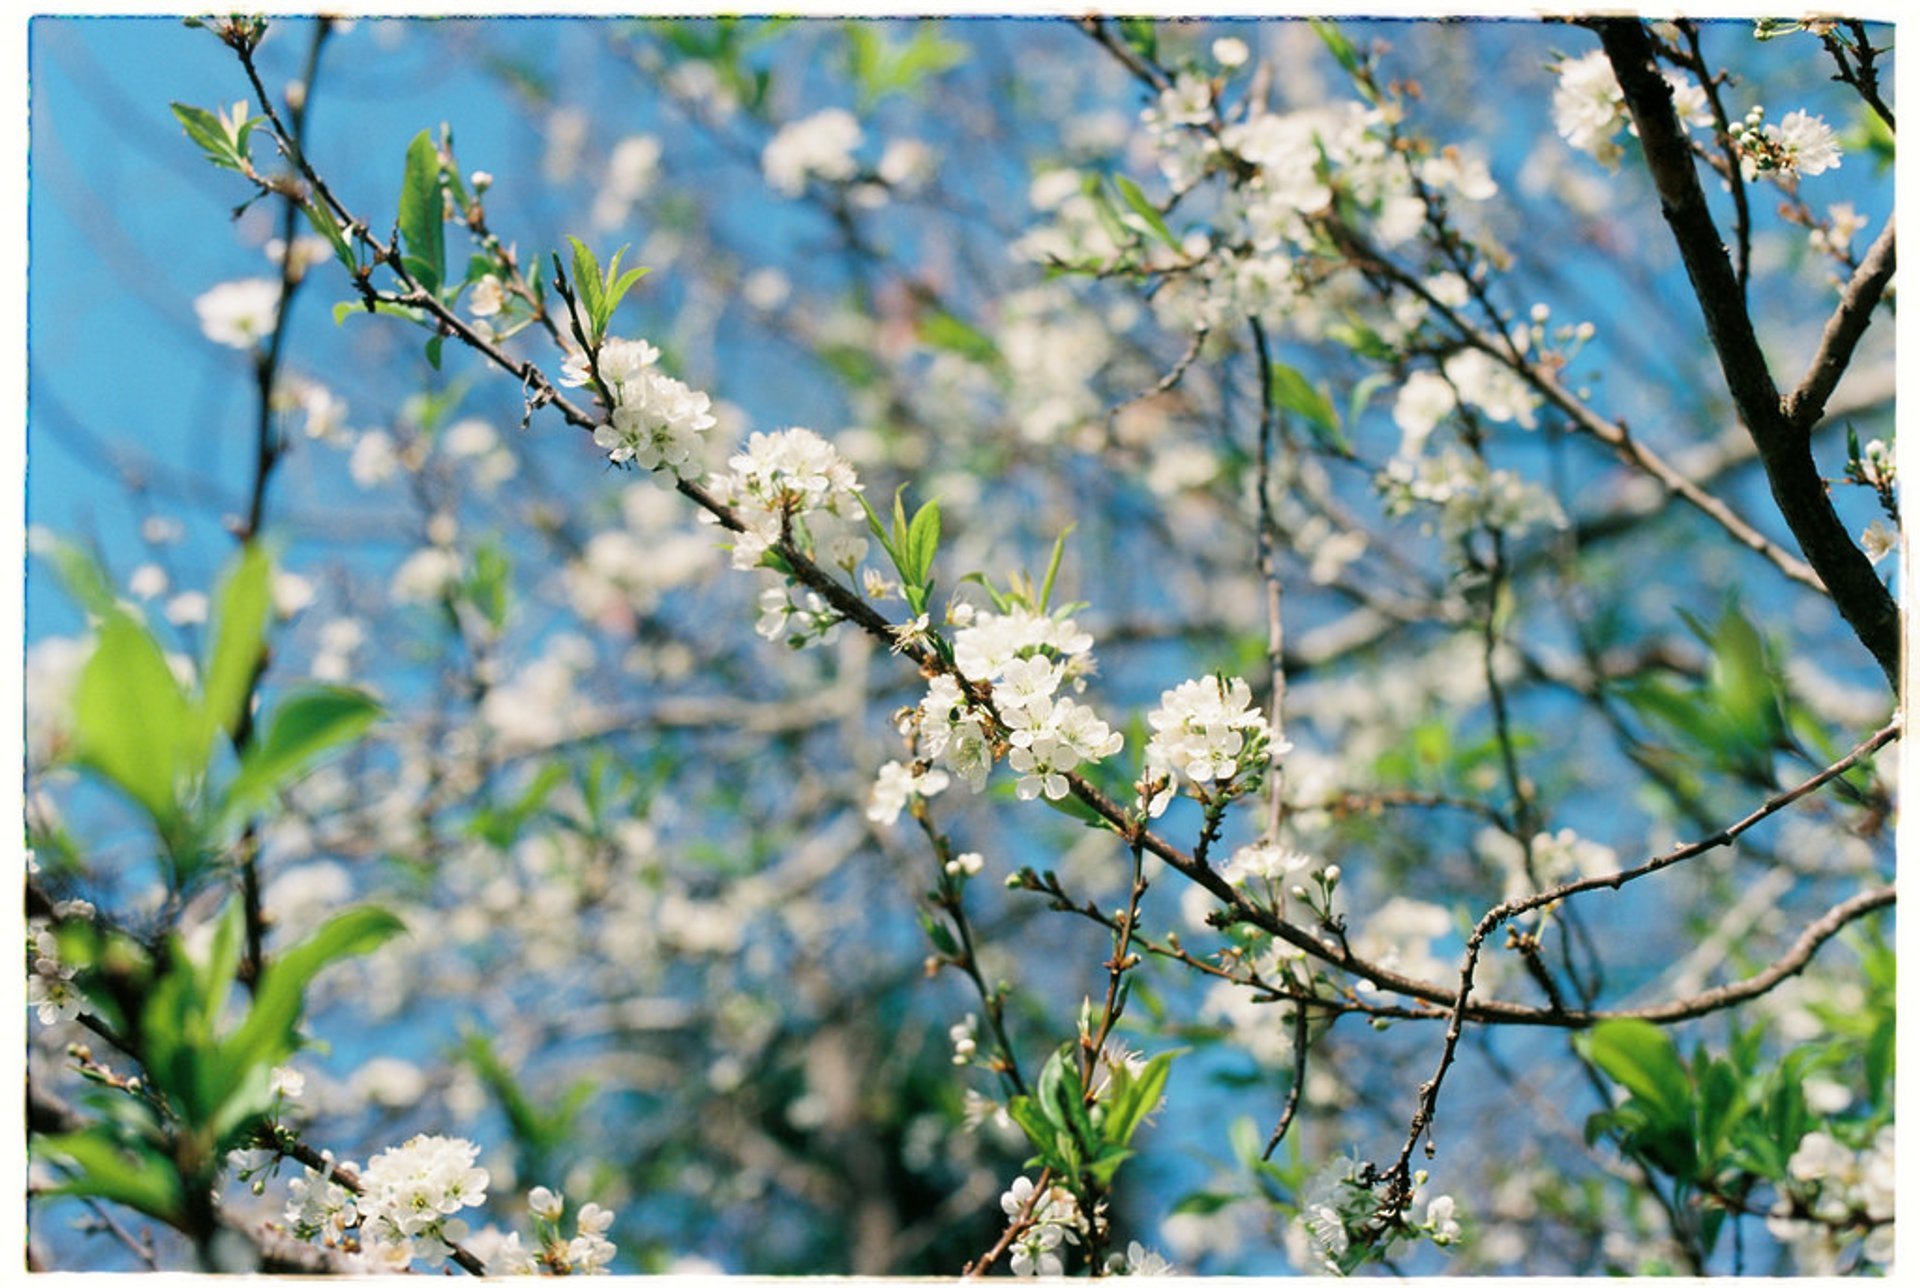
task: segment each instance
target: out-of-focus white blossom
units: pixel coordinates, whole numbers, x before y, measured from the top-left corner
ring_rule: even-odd
[[[788,197],[801,195],[810,177],[839,182],[852,177],[856,171],[854,153],[865,137],[857,120],[844,109],[830,108],[784,126],[768,142],[762,154],[762,170],[768,185]]]
[[[215,343],[238,349],[249,349],[272,333],[275,328],[281,293],[280,281],[266,278],[247,278],[219,284],[196,298],[194,306],[203,334]]]

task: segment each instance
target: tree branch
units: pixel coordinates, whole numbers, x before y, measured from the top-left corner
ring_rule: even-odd
[[[1897,692],[1900,686],[1901,621],[1896,603],[1833,510],[1804,433],[1783,407],[1707,203],[1667,84],[1655,66],[1653,42],[1638,19],[1606,19],[1595,23],[1643,145],[1643,152],[1735,405],[1754,439],[1776,503],[1807,560],[1830,591],[1839,610]]]
[[[1817,352],[1804,377],[1782,405],[1787,418],[1801,434],[1809,433],[1825,413],[1825,405],[1848,366],[1858,341],[1871,323],[1872,317],[1894,275],[1896,265],[1895,222],[1892,216],[1847,284],[1841,301],[1825,326]]]

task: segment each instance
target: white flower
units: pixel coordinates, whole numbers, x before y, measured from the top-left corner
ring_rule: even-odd
[[[1248,47],[1244,41],[1234,37],[1224,37],[1215,40],[1211,47],[1212,56],[1221,67],[1230,69],[1239,67],[1245,64],[1250,56]]]
[[[1251,880],[1279,883],[1312,865],[1315,860],[1309,855],[1269,841],[1239,848],[1222,871],[1222,875],[1232,884],[1243,887]]]
[[[165,618],[174,625],[186,625],[203,623],[207,620],[209,605],[208,597],[200,591],[187,591],[175,596],[166,603],[164,610]]]
[[[866,816],[870,821],[889,825],[897,821],[899,814],[913,796],[930,797],[945,789],[950,780],[948,774],[942,770],[908,766],[896,761],[890,761],[881,767],[871,791]]]
[[[489,1173],[475,1164],[479,1148],[467,1140],[439,1136],[417,1135],[401,1146],[388,1149],[369,1161],[361,1172],[362,1194],[354,1201],[362,1216],[362,1241],[387,1246],[376,1254],[401,1264],[400,1252],[433,1266],[451,1253],[450,1242],[465,1236],[465,1223],[453,1218],[464,1208],[484,1204]]]
[[[304,1093],[306,1081],[304,1074],[290,1066],[277,1066],[270,1073],[270,1088],[273,1093],[290,1100],[297,1099]]]
[[[247,278],[219,284],[196,298],[194,305],[204,336],[216,343],[238,349],[248,349],[274,331],[281,295],[280,282],[266,278]]]
[[[1395,401],[1392,417],[1403,433],[1399,455],[1408,458],[1417,457],[1434,427],[1457,406],[1457,401],[1453,386],[1445,377],[1434,371],[1422,369],[1410,374]]]
[[[957,1065],[966,1065],[971,1061],[977,1052],[978,1017],[970,1013],[963,1022],[949,1027],[949,1036],[954,1048],[953,1063]]]
[[[948,875],[970,877],[977,876],[984,868],[984,857],[976,852],[965,852],[958,855],[944,866]]]
[[[382,430],[367,430],[357,438],[349,460],[349,470],[354,483],[363,488],[369,488],[392,479],[399,469],[400,459],[392,438]]]
[[[762,171],[769,186],[789,197],[801,195],[812,176],[835,182],[851,178],[857,169],[853,154],[864,139],[858,121],[845,109],[831,108],[782,127],[767,144],[762,155]]]
[[[1871,562],[1877,563],[1887,555],[1898,548],[1901,537],[1897,531],[1888,527],[1882,520],[1876,519],[1862,532],[1860,541]]]
[[[564,1208],[564,1197],[543,1186],[537,1186],[528,1193],[527,1200],[529,1211],[537,1218],[551,1222],[560,1221]]]
[[[440,599],[456,581],[460,574],[459,559],[454,553],[442,548],[429,546],[418,550],[402,563],[393,576],[388,591],[396,603],[427,603]]]
[[[567,1244],[567,1259],[573,1273],[596,1274],[603,1273],[616,1254],[616,1246],[604,1236],[614,1220],[614,1214],[596,1203],[589,1202],[582,1207],[576,1217],[577,1236]]]
[[[684,477],[698,469],[696,455],[707,432],[717,423],[707,394],[692,389],[653,367],[659,351],[644,341],[609,339],[600,348],[596,361],[600,380],[613,399],[608,421],[596,427],[593,438],[615,464],[630,462],[643,469],[668,472]],[[562,384],[583,385],[591,378],[585,354],[574,354],[563,365]]]
[[[505,294],[503,285],[498,277],[488,273],[473,285],[468,296],[468,310],[474,318],[489,318],[500,313],[505,303]]]
[[[1124,1257],[1116,1252],[1110,1258],[1110,1267],[1113,1272],[1131,1276],[1174,1276],[1176,1271],[1166,1258],[1158,1252],[1146,1248],[1137,1241],[1130,1241]]]
[[[69,980],[56,975],[32,974],[27,977],[27,1004],[35,1008],[41,1024],[50,1025],[75,1018],[81,1011],[83,999],[78,989]]]
[[[166,573],[158,564],[144,564],[134,570],[129,578],[128,587],[130,593],[143,600],[150,599],[166,592],[170,583]]]
[[[928,145],[916,139],[897,139],[889,142],[876,168],[876,172],[882,181],[895,190],[910,193],[920,189],[934,176],[937,166],[936,154]]]
[[[1786,114],[1777,126],[1770,124],[1764,127],[1765,136],[1780,152],[1779,168],[1787,174],[1805,176],[1816,175],[1841,165],[1841,150],[1833,131],[1820,117],[1812,116],[1801,109]]]
[[[1244,679],[1212,677],[1188,681],[1162,694],[1160,706],[1148,716],[1155,732],[1146,749],[1146,763],[1151,772],[1176,772],[1203,786],[1233,778],[1243,768],[1255,768],[1256,760],[1266,754],[1270,733],[1264,715],[1252,706],[1251,688]]]
[[[332,1181],[330,1168],[325,1175],[307,1168],[303,1177],[297,1177],[289,1182],[290,1199],[283,1215],[296,1236],[305,1239],[319,1238],[326,1246],[337,1246],[359,1217],[354,1194]]]
[[[1474,406],[1495,422],[1516,422],[1525,428],[1532,428],[1535,422],[1534,411],[1538,398],[1524,380],[1507,366],[1480,349],[1461,349],[1448,356],[1441,365],[1461,401]]]

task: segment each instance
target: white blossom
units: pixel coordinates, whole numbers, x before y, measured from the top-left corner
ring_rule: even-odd
[[[844,109],[830,108],[784,126],[768,142],[762,154],[762,171],[768,185],[790,198],[802,194],[810,177],[839,182],[852,177],[857,168],[853,154],[864,138],[858,121]]]
[[[215,343],[242,350],[248,349],[271,334],[275,328],[281,293],[281,282],[268,278],[249,278],[221,283],[195,298],[194,306],[203,334]]]

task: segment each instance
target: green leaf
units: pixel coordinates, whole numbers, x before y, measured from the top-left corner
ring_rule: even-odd
[[[612,317],[622,299],[636,283],[652,271],[645,267],[633,267],[617,276],[620,254],[625,251],[623,246],[622,252],[615,252],[613,266],[608,275],[609,281],[605,288],[603,325],[610,325]]]
[[[1153,19],[1140,17],[1118,19],[1123,41],[1143,58],[1150,62],[1157,60],[1157,32]]]
[[[1171,1064],[1180,1052],[1166,1052],[1152,1058],[1138,1076],[1127,1083],[1124,1101],[1119,1098],[1109,1107],[1104,1129],[1105,1139],[1116,1144],[1127,1145],[1141,1124],[1155,1109],[1163,1096]]]
[[[1271,364],[1271,381],[1273,402],[1279,407],[1302,416],[1314,431],[1317,439],[1342,451],[1348,450],[1340,431],[1338,415],[1328,394],[1310,383],[1300,371],[1289,365],[1276,361]]]
[[[1114,175],[1114,185],[1129,207],[1146,223],[1148,228],[1164,243],[1176,252],[1181,252],[1181,245],[1166,223],[1163,216],[1146,196],[1138,184],[1126,175]]]
[[[422,130],[408,146],[399,206],[398,225],[408,254],[403,261],[408,270],[428,292],[437,292],[445,278],[444,207],[440,184],[441,160],[429,131]]]
[[[868,501],[863,492],[855,492],[855,496],[865,514],[870,532],[880,543],[897,569],[901,562],[901,554],[879,516]]]
[[[405,929],[401,920],[379,907],[359,907],[332,918],[310,936],[271,960],[266,966],[246,1019],[232,1036],[219,1046],[216,1083],[210,1088],[218,1105],[238,1091],[250,1069],[269,1069],[291,1055],[297,1047],[295,1028],[303,1011],[307,987],[323,968],[349,956],[370,952]]]
[[[1041,1160],[1046,1160],[1051,1152],[1055,1129],[1032,1097],[1017,1095],[1011,1098],[1007,1106],[1008,1115],[1021,1129],[1040,1154]]]
[[[74,542],[54,535],[34,540],[32,550],[50,563],[70,598],[92,616],[103,617],[121,612],[113,584],[99,564],[89,552]]]
[[[1628,1090],[1649,1109],[1657,1126],[1690,1126],[1691,1084],[1670,1037],[1660,1027],[1636,1018],[1603,1021],[1584,1036],[1585,1053],[1608,1077]]]
[[[102,1198],[119,1203],[169,1225],[178,1225],[183,1218],[184,1202],[178,1175],[166,1158],[144,1145],[129,1145],[115,1140],[109,1128],[95,1127],[85,1131],[40,1137],[34,1145],[43,1157],[62,1162],[78,1170],[79,1175],[52,1185],[43,1194]]]
[[[228,810],[230,817],[246,811],[305,771],[322,753],[360,738],[382,712],[381,704],[363,691],[340,686],[319,686],[298,691],[282,700],[275,709],[263,737],[250,746],[242,760],[240,772],[228,793]]]
[[[203,707],[211,727],[231,736],[240,723],[265,644],[266,625],[271,602],[272,561],[259,541],[248,540],[218,592],[218,608],[203,670]]]
[[[941,533],[941,522],[937,500],[930,500],[918,510],[907,529],[905,540],[906,561],[910,569],[909,574],[916,585],[926,584],[936,554]]]
[[[1039,612],[1045,612],[1049,603],[1063,557],[1065,541],[1078,525],[1070,523],[1057,535],[1039,591],[1039,603],[1033,606]]]
[[[309,200],[302,203],[301,208],[311,226],[327,240],[333,249],[337,259],[351,272],[356,271],[358,266],[351,248],[343,232],[330,213],[325,212],[317,201]]]
[[[950,929],[943,923],[937,920],[923,908],[916,908],[916,917],[923,931],[938,952],[950,957],[958,955],[959,947]]]
[[[202,150],[208,160],[218,167],[244,173],[243,156],[236,150],[216,115],[203,109],[176,102],[171,104],[172,111],[190,137]]]
[[[919,321],[919,337],[929,346],[953,353],[984,366],[995,366],[1003,360],[998,347],[990,336],[944,309],[936,307],[928,310]]]
[[[83,670],[73,695],[75,759],[121,789],[147,812],[163,836],[170,836],[180,815],[180,791],[190,773],[202,767],[187,764],[186,750],[192,737],[191,709],[160,648],[147,630],[121,611],[103,620],[96,649]]]
[[[444,336],[437,333],[426,341],[425,348],[425,356],[430,366],[437,371],[442,367]]]
[[[1312,28],[1325,44],[1342,68],[1351,76],[1361,68],[1360,56],[1350,40],[1332,23],[1313,17],[1309,21]]]
[[[590,341],[597,343],[602,335],[600,320],[602,316],[603,281],[599,265],[591,250],[579,238],[568,236],[572,252],[572,267],[576,294],[586,314],[585,321]]]

